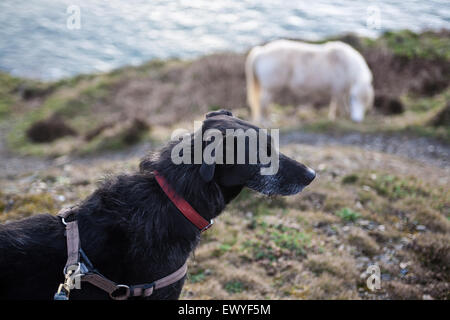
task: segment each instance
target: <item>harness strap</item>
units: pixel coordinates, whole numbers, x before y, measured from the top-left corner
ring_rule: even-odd
[[[185,275],[187,271],[187,261],[185,264],[174,272],[165,277],[148,284],[142,284],[129,286],[125,285],[117,284],[114,282],[97,273],[86,273],[81,279],[81,281],[87,282],[102,289],[108,293],[110,297],[116,300],[125,300],[130,297],[146,297],[151,296],[154,290],[166,287],[182,279]],[[121,293],[121,295],[119,291],[125,291]]]
[[[57,215],[62,218],[62,220],[66,227],[66,236],[68,256],[64,271],[66,273],[68,267],[78,265],[80,259],[79,258],[80,245],[79,236],[78,224],[76,220],[69,222],[64,221],[71,213],[71,208],[63,208]]]
[[[86,273],[81,279],[81,281],[90,283],[91,284],[105,291],[109,294],[111,295],[112,293],[118,289],[116,283],[96,273]]]
[[[158,280],[154,282],[155,286],[154,284],[155,289],[159,289],[167,286],[174,283],[183,278],[187,271],[187,262],[185,262],[185,264],[177,270],[171,274]]]
[[[66,227],[66,236],[68,257],[64,271],[67,280],[71,275],[68,271],[68,267],[73,266],[78,266],[79,276],[82,282],[87,282],[107,292],[112,299],[117,300],[125,300],[131,297],[147,297],[152,295],[153,291],[170,285],[182,279],[187,274],[187,261],[178,269],[174,272],[166,276],[151,283],[128,286],[129,285],[118,284],[102,275],[95,270],[83,251],[80,246],[80,240],[77,219],[67,222],[66,218],[72,214],[72,208],[64,208],[57,214],[62,220]],[[61,284],[54,299],[62,300],[67,300],[71,288],[67,288],[66,281],[65,284]],[[80,263],[80,250],[83,254],[84,259],[87,259],[88,265],[93,270],[89,270],[84,263]],[[60,293],[63,286],[67,294]],[[82,270],[87,270],[84,274]],[[65,297],[61,298],[61,294]]]

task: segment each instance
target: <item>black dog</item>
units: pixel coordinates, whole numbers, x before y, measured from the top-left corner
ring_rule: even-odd
[[[116,283],[133,284],[147,283],[163,277],[181,267],[199,242],[200,230],[184,217],[155,180],[155,171],[164,177],[170,186],[207,220],[213,219],[221,213],[225,207],[245,186],[265,194],[278,194],[287,195],[299,192],[315,178],[315,172],[305,166],[279,153],[279,171],[271,176],[260,175],[261,164],[174,164],[171,158],[171,152],[177,142],[171,142],[158,153],[143,160],[140,165],[140,171],[132,175],[121,175],[104,183],[89,197],[73,210],[78,222],[81,246],[97,270]],[[60,218],[47,214],[38,215],[19,221],[0,225],[0,299],[52,299],[58,286],[64,279],[63,270],[67,257],[65,229]],[[229,111],[219,111],[208,114],[201,130],[215,128],[225,135],[225,129],[260,129],[232,116]],[[110,295],[86,282],[80,290],[71,290],[70,299],[108,299]],[[184,282],[184,278],[171,285],[154,291],[150,299],[178,299]]]

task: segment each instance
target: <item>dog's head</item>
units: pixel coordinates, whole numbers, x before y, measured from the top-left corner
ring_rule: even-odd
[[[176,138],[160,152],[143,160],[140,166],[142,171],[150,171],[157,170],[172,181],[181,193],[187,192],[198,183],[215,184],[220,187],[227,201],[229,201],[237,195],[244,186],[267,195],[290,195],[298,193],[305,187],[310,184],[315,177],[315,172],[304,165],[278,152],[278,136],[268,134],[267,130],[258,128],[250,123],[234,117],[230,111],[222,110],[208,113],[200,129],[191,134],[186,133]]]
[[[278,136],[270,135],[268,130],[261,129],[247,122],[233,116],[230,111],[222,110],[208,113],[203,123],[202,132],[204,142],[202,146],[204,160],[200,167],[199,173],[205,182],[213,181],[223,187],[245,186],[267,195],[291,195],[299,192],[313,181],[315,174],[313,170],[298,162],[284,155],[278,151]],[[206,161],[206,156],[210,156],[213,161]]]

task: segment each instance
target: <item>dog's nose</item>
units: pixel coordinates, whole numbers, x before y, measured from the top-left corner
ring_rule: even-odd
[[[314,180],[316,176],[316,172],[312,169],[311,168],[307,168],[305,175],[305,180],[307,185],[308,185]]]

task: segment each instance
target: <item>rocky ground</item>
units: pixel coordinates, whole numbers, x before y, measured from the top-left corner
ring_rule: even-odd
[[[416,35],[408,32],[388,33],[376,40],[347,36],[341,37],[363,53],[373,71],[378,102],[363,124],[354,124],[344,119],[333,122],[326,120],[326,109],[297,104],[294,96],[283,94],[273,107],[272,125],[281,129],[281,149],[285,153],[317,170],[318,176],[312,185],[296,196],[267,198],[246,189],[221,215],[212,229],[205,233],[189,264],[189,275],[181,298],[198,299],[450,299],[450,202],[449,181],[450,123],[442,115],[450,102],[449,83],[448,31]],[[95,190],[97,183],[108,176],[136,170],[140,158],[166,142],[174,128],[192,128],[192,120],[202,118],[207,111],[223,107],[231,109],[236,115],[248,119],[249,115],[245,103],[244,55],[227,53],[205,57],[194,61],[154,61],[140,67],[125,68],[101,75],[85,75],[52,83],[43,83],[0,75],[0,223],[44,212],[56,213],[61,207],[78,202]],[[373,292],[366,288],[367,266],[378,263],[381,270],[381,289]]]

